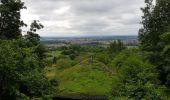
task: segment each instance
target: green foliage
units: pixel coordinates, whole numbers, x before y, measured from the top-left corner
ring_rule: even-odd
[[[166,75],[166,81],[165,83],[169,89],[170,87],[170,66],[169,68],[170,64],[170,44],[168,45],[166,45],[162,53],[162,54],[164,58],[164,72]]]
[[[22,32],[21,27],[23,26],[27,26],[20,18],[20,10],[26,8],[21,0],[1,0],[0,7],[0,40],[0,73],[0,99],[3,100],[13,100],[17,99],[22,100],[27,100],[35,98],[33,97],[39,98],[43,97],[44,98],[50,97],[49,94],[52,88],[50,83],[43,72],[44,67],[45,63],[43,63],[45,58],[45,48],[44,46],[40,44],[40,36],[35,32],[38,30],[43,28],[43,26],[39,21],[35,21],[31,24],[30,29],[24,37],[22,37]]]
[[[53,59],[53,64],[56,64],[57,60],[57,58],[55,56]]]
[[[142,10],[144,14],[143,18],[142,16],[143,22],[142,20],[143,27],[139,32],[139,37],[141,44],[142,45],[140,45],[143,51],[148,52],[147,58],[152,64],[156,66],[157,72],[159,72],[159,76],[158,78],[161,82],[163,85],[167,85],[167,88],[168,87],[170,86],[166,84],[169,82],[167,76],[168,78],[169,71],[167,71],[169,65],[167,61],[168,55],[167,51],[165,54],[165,51],[169,50],[167,49],[170,42],[170,37],[169,33],[170,29],[170,1],[168,0],[156,0],[156,4],[154,5],[152,4],[153,0],[145,0],[146,6],[145,8],[142,8]]]
[[[26,40],[27,44],[27,46],[31,47],[32,46],[36,46],[40,44],[40,37],[37,33],[36,35],[36,31],[43,28],[44,27],[39,21],[35,20],[34,20],[30,26],[30,30],[26,32],[28,33],[24,36]]]
[[[109,52],[99,52],[101,53],[97,53],[95,56],[96,60],[97,60],[105,64],[109,64],[112,59],[112,57],[109,57],[111,56],[107,53]]]
[[[55,65],[53,65],[59,69],[65,69],[71,67],[72,67],[73,62],[72,61],[70,58],[61,58],[63,59],[58,59]]]
[[[48,51],[44,54],[46,54],[46,58],[45,63],[46,61],[47,66],[52,66],[52,64],[55,64],[61,55],[61,52],[63,51],[59,50],[51,50],[53,51],[46,50]]]
[[[67,55],[73,60],[74,60],[76,56],[78,56],[79,53],[81,49],[81,47],[77,45],[71,45],[71,46],[63,48],[64,49],[62,53],[62,54]]]
[[[82,50],[80,51],[88,52],[92,52],[99,53],[104,51],[108,49],[106,48],[101,46],[95,45],[97,46],[81,46]]]
[[[20,19],[20,13],[21,9],[22,9],[26,8],[24,7],[24,3],[22,2],[20,1],[22,0],[1,0],[0,9],[0,16],[1,14],[0,19],[0,39],[15,39],[20,37],[21,36],[21,32],[20,27],[25,26],[24,22]]]
[[[130,55],[132,56],[133,54],[135,56],[137,51],[139,50],[137,49],[126,49],[124,50],[117,55],[116,54],[116,58],[115,56],[114,58],[109,65],[112,66],[115,71],[117,71],[123,66],[124,60],[125,62]]]
[[[1,92],[0,93],[0,99],[8,99],[12,97],[14,99],[19,95],[17,94],[22,94],[29,97],[37,96],[41,97],[44,92],[48,90],[51,87],[48,85],[49,88],[45,87],[48,86],[45,84],[50,84],[46,78],[44,76],[43,78],[42,69],[45,66],[41,66],[40,61],[39,63],[39,58],[37,53],[35,53],[36,49],[36,47],[29,48],[25,46],[25,47],[21,45],[26,42],[24,42],[24,40],[20,39],[22,40],[13,40],[9,41],[3,40],[0,41],[0,65],[0,84],[1,82],[0,88]],[[21,87],[24,86],[24,88]]]
[[[160,36],[161,40],[167,44],[170,43],[170,32],[167,32],[165,33]]]
[[[116,53],[112,52],[114,54],[109,53],[106,48],[100,49],[103,52],[96,52],[86,47],[88,49],[83,49],[84,51],[78,54],[80,56],[78,56],[73,60],[72,60],[67,56],[61,55],[57,57],[57,63],[53,65],[52,69],[46,73],[50,80],[51,79],[57,79],[58,81],[53,83],[60,83],[55,86],[58,86],[59,94],[60,95],[77,95],[81,94],[98,95],[107,95],[111,94],[112,96],[108,99],[115,100],[132,100],[148,99],[159,100],[163,99],[164,95],[164,87],[159,85],[159,80],[157,80],[157,77],[156,68],[147,61],[143,56],[148,55],[143,53],[137,49],[133,48],[121,50],[121,51]],[[109,65],[109,67],[107,66],[105,65]]]
[[[156,0],[156,5],[154,6],[152,2],[154,0],[145,0],[146,6],[145,8],[142,8],[142,10],[144,14],[144,16],[142,16],[143,22],[142,20],[143,27],[139,32],[139,37],[142,45],[142,49],[149,51],[151,51],[155,52],[161,50],[161,48],[159,44],[160,40],[160,35],[161,35],[169,30],[169,27],[166,27],[170,25],[170,11],[169,13],[170,8],[170,4],[169,0]]]
[[[59,81],[59,85],[58,88],[60,92],[61,95],[67,95],[71,94],[76,95],[80,94],[95,95],[106,95],[110,93],[111,93],[113,80],[113,77],[111,73],[108,73],[110,72],[106,70],[107,68],[105,65],[97,61],[93,61],[93,63],[91,64],[89,64],[89,60],[85,60],[80,63],[74,66],[68,68],[62,69],[64,70],[56,69],[52,69],[52,70],[48,72],[48,75],[52,74],[52,72],[55,72],[55,75],[52,77],[56,77]]]
[[[51,85],[52,85],[45,76],[45,75],[42,71],[36,70],[34,70],[32,71],[26,75],[21,77],[23,82],[22,83],[20,87],[20,91],[26,95],[30,97],[44,97],[45,95],[49,95],[53,90]]]
[[[118,80],[114,81],[116,82],[118,82],[113,85],[113,95],[116,97],[128,97],[129,99],[133,99],[137,100],[142,99],[161,100],[163,96],[162,93],[163,93],[163,89],[159,86],[159,82],[157,79],[157,75],[155,71],[155,68],[142,58],[138,53],[139,52],[133,52],[124,51],[115,58],[116,61],[113,61],[113,63],[115,63],[113,67],[116,67],[117,64],[118,68]]]
[[[111,53],[117,53],[123,50],[124,49],[126,48],[124,47],[123,43],[119,40],[115,41],[114,42],[110,44],[109,48],[108,48]]]
[[[46,57],[45,52],[46,54],[46,49],[44,45],[40,44],[39,44],[35,46],[35,52],[33,53],[36,53],[39,59],[39,62],[40,60],[42,64],[43,62]]]

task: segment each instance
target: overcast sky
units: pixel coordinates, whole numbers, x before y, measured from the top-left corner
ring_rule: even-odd
[[[138,31],[141,26],[140,24],[142,12],[141,13],[140,8],[144,6],[144,0],[22,0],[24,1],[26,6],[27,6],[27,9],[22,11],[22,18],[25,22],[29,24],[32,20],[37,19],[35,20],[40,20],[41,22],[45,27],[44,29],[38,32],[41,36],[64,36],[95,35],[137,35]]]

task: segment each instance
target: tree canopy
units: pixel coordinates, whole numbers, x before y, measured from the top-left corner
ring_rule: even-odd
[[[169,88],[169,74],[170,70],[169,65],[169,60],[167,60],[169,57],[169,47],[170,43],[169,39],[170,25],[170,1],[168,0],[156,0],[156,2],[157,3],[153,4],[153,0],[145,0],[146,6],[145,8],[142,8],[142,10],[144,14],[142,17],[143,20],[142,21],[143,28],[140,29],[139,34],[140,41],[141,45],[140,45],[143,51],[148,52],[147,58],[148,58],[150,62],[156,66],[157,66],[157,70],[159,73],[159,79],[162,83],[163,84],[168,86]]]
[[[35,32],[38,30],[43,28],[43,25],[38,21],[34,20],[32,24],[30,26],[30,30],[26,32],[28,33],[26,35],[22,36],[22,32],[21,27],[26,26],[27,26],[21,19],[21,14],[20,16],[21,9],[25,9],[24,3],[19,0],[1,0],[0,7],[0,61],[0,100],[13,100],[17,99],[21,100],[22,99],[27,100],[35,98],[42,98],[46,96],[46,95],[50,95],[50,92],[52,88],[51,84],[49,81],[46,77],[44,71],[45,66],[44,62],[45,56],[45,50],[44,46],[40,43],[40,36]]]
[[[0,5],[0,39],[15,39],[20,37],[21,35],[21,29],[19,29],[23,26],[26,26],[26,24],[24,24],[24,23],[21,19],[21,14],[20,16],[21,9],[25,9],[27,7],[25,7],[23,2],[20,1],[22,0],[0,0],[1,4]]]

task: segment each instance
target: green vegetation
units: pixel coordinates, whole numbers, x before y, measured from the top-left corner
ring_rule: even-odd
[[[118,74],[118,78],[117,83],[115,82],[113,90],[113,93],[115,97],[117,96],[121,96],[136,99],[134,100],[139,100],[147,98],[148,99],[155,100],[159,100],[163,99],[163,93],[162,89],[165,88],[159,85],[159,81],[157,79],[157,74],[155,68],[142,57],[142,55],[138,54],[140,52],[136,50],[127,50],[122,52],[117,56],[116,55],[115,60],[113,60],[112,65],[113,67],[116,66],[115,70],[117,70]]]
[[[70,94],[75,95],[80,94],[97,95],[107,95],[110,93],[111,93],[112,88],[113,76],[109,69],[109,72],[107,68],[104,64],[94,60],[92,64],[89,59],[86,59],[78,64],[69,68],[65,68],[64,70],[59,70],[61,69],[57,67],[59,66],[54,66],[52,69],[47,72],[47,76],[51,78],[56,78],[59,80],[59,84],[58,88],[61,93],[59,94],[63,95]],[[51,75],[51,73],[56,73],[53,75]]]
[[[95,96],[105,96],[112,100],[168,100],[170,91],[170,19],[170,4],[169,0],[156,0],[156,4],[154,5],[152,0],[145,0],[146,7],[141,9],[144,14],[142,22],[143,27],[139,32],[139,37],[140,43],[139,47],[134,47],[126,48],[120,40],[115,41],[106,47],[98,45],[94,46],[86,46],[72,45],[50,50],[40,43],[40,36],[35,32],[44,26],[38,21],[34,21],[30,26],[30,30],[28,30],[26,35],[22,36],[21,26],[27,26],[20,18],[20,11],[25,8],[24,3],[19,0],[1,0],[0,7],[0,58],[0,100],[32,100],[37,99],[44,100],[50,100],[54,96],[78,96],[82,95]]]
[[[114,57],[111,57],[111,55],[117,55],[113,52],[114,53],[110,52],[110,47],[109,45],[109,49],[98,46],[93,47],[89,46],[79,46],[78,50],[74,49],[75,52],[81,49],[75,57],[74,59],[71,59],[68,52],[68,54],[62,53],[61,52],[59,56],[56,56],[56,63],[52,64],[52,66],[46,68],[47,77],[51,80],[51,79],[55,79],[58,80],[58,85],[56,88],[58,91],[56,95],[65,96],[73,95],[77,96],[82,94],[100,96],[100,95],[107,96],[112,93],[112,89],[114,82],[114,80],[117,80],[117,73],[113,68],[109,66]],[[63,50],[61,49],[66,50],[66,48],[62,48],[55,51],[50,51],[52,52],[47,54],[50,54],[56,52],[60,52]],[[119,49],[119,45],[118,44],[117,48],[112,49],[118,52],[118,48],[120,53],[121,52],[120,48],[122,48],[121,44]],[[67,50],[67,51],[71,51],[73,47],[71,45]],[[113,44],[117,45],[116,42]]]
[[[159,84],[166,86],[166,90],[167,94],[170,94],[167,91],[170,91],[169,76],[170,71],[169,64],[169,48],[170,40],[169,42],[170,21],[170,1],[168,0],[156,0],[156,4],[154,7],[154,3],[153,5],[152,0],[147,0],[145,1],[147,6],[146,7],[142,9],[144,13],[142,24],[143,24],[143,28],[139,31],[139,35],[141,43],[141,47],[142,51],[146,53],[146,59],[149,60],[150,63],[156,67],[157,68],[155,68],[158,74],[158,79],[161,83]]]
[[[25,8],[24,3],[19,0],[1,0],[0,9],[0,15],[1,13],[0,20],[0,56],[0,100],[27,100],[39,98],[50,98],[51,93],[53,90],[52,84],[45,76],[44,70],[45,66],[45,50],[44,46],[40,43],[40,36],[35,32],[38,30],[43,28],[43,25],[37,21],[33,21],[33,22],[30,26],[30,30],[28,30],[26,35],[22,36],[21,33],[22,32],[21,27],[26,25],[20,18],[20,13],[21,9]]]
[[[145,57],[145,53],[142,53],[139,49],[133,48],[125,48],[124,46],[121,51],[122,46],[116,46],[119,51],[115,50],[117,48],[112,49],[118,52],[111,51],[110,46],[107,48],[95,47],[96,49],[94,51],[86,46],[87,47],[81,47],[82,50],[79,55],[73,60],[67,56],[60,54],[57,59],[58,59],[56,63],[51,66],[46,68],[47,77],[50,79],[54,79],[58,80],[58,86],[55,88],[59,91],[54,95],[61,96],[79,96],[82,94],[98,96],[106,96],[111,95],[109,98],[115,100],[123,98],[123,99],[127,100],[128,98],[136,100],[145,99],[145,98],[157,100],[165,99],[165,92],[164,94],[165,87],[160,85],[160,83],[158,79],[158,75],[156,69]],[[55,51],[58,52],[60,51]]]

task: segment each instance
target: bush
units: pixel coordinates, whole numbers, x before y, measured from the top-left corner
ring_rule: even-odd
[[[63,59],[58,59],[56,64],[54,65],[59,69],[65,69],[71,67],[72,67],[73,62],[72,61],[71,59],[67,58]]]
[[[155,71],[155,67],[150,64],[139,55],[138,52],[132,52],[128,50],[121,53],[117,56],[113,62],[114,68],[116,64],[117,67],[118,65],[118,69],[117,71],[118,75],[118,79],[113,88],[113,93],[115,97],[127,97],[130,99],[141,100],[139,99],[157,100],[162,100],[163,98],[163,87],[159,85],[159,81],[157,79],[157,74]]]
[[[28,48],[25,44],[24,46],[25,40],[23,39],[19,39],[21,40],[0,40],[0,85],[0,98],[1,100],[12,99],[12,100],[19,96],[24,97],[30,97],[30,98],[35,96],[40,97],[43,95],[49,94],[46,92],[49,88],[47,87],[50,87],[50,83],[46,88],[48,81],[44,76],[43,72],[42,71],[45,65],[41,64],[38,53],[36,53],[37,47],[30,47]]]
[[[106,64],[110,63],[111,59],[112,59],[108,53],[106,52],[101,52],[99,53],[98,53],[94,56],[97,56],[95,58],[99,61],[105,64]]]
[[[115,41],[109,45],[108,49],[110,53],[117,53],[123,50],[124,48],[125,50],[125,47],[121,41],[120,40],[116,40],[118,41]]]

